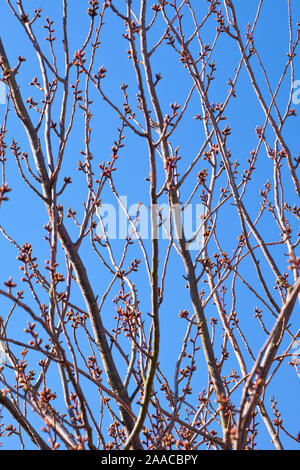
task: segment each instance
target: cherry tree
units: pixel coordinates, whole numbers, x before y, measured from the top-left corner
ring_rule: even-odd
[[[295,417],[297,406],[299,335],[299,213],[300,182],[297,174],[300,158],[297,154],[297,53],[300,37],[296,1],[274,2],[258,0],[246,6],[236,0],[123,0],[72,2],[45,2],[37,9],[34,1],[8,0],[0,7],[10,26],[0,38],[0,63],[7,102],[1,105],[1,276],[0,369],[1,439],[5,448],[137,450],[278,449],[297,447],[300,438]],[[269,60],[267,51],[279,34],[281,46]],[[199,208],[191,229],[191,216]],[[128,209],[126,196],[135,204]],[[125,230],[117,230],[122,219]]]

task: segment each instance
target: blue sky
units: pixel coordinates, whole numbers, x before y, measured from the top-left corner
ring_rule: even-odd
[[[7,182],[12,189],[8,202],[1,206],[1,224],[9,234],[14,234],[19,246],[27,241],[32,243],[34,252],[42,266],[49,253],[47,243],[43,238],[43,227],[48,221],[45,207],[26,186],[19,174],[13,154],[8,149],[6,166]],[[184,270],[176,251],[171,256],[166,284],[166,295],[160,312],[161,334],[160,365],[172,382],[174,369],[186,328],[185,320],[179,318],[179,310],[192,309],[183,278]],[[134,103],[137,90],[135,75],[126,56],[127,43],[120,33],[124,29],[121,21],[109,13],[100,38],[101,42],[96,61],[97,68],[103,64],[108,72],[103,84],[104,91],[120,106],[123,99],[120,85],[127,82],[129,99]],[[274,90],[285,66],[289,42],[286,0],[265,0],[261,16],[256,29],[256,44]],[[243,68],[236,88],[238,96],[236,100],[232,99],[226,111],[232,130],[229,144],[234,159],[240,159],[241,168],[246,167],[250,151],[257,146],[256,126],[264,124],[264,116],[250,84],[247,71]],[[149,173],[147,148],[144,139],[138,139],[127,129],[124,149],[120,152],[115,179],[119,194],[127,196],[128,205],[141,201],[149,205],[149,184],[145,179]],[[15,64],[20,54],[27,59],[17,77],[24,97],[33,95],[32,87],[27,84],[39,73],[37,61],[27,37],[3,1],[0,6],[1,36],[11,64]],[[163,78],[157,87],[164,114],[170,112],[170,103],[184,104],[192,83],[173,51],[166,44],[159,53],[153,55],[152,62],[155,72],[161,73]],[[69,141],[61,173],[60,186],[64,176],[71,176],[73,182],[60,199],[67,210],[70,205],[81,216],[87,191],[82,172],[78,172],[76,167],[83,144],[83,121],[79,114]],[[95,90],[91,88],[93,118],[91,147],[96,163],[109,160],[113,143],[117,136],[116,127],[121,124],[118,116],[99,96]],[[295,435],[298,431],[300,414],[299,395],[299,379],[292,367],[284,366],[280,370],[265,398],[270,410],[270,398],[275,394],[287,428]],[[183,173],[201,147],[204,137],[202,123],[192,118],[201,111],[199,96],[194,92],[187,113],[173,139],[174,148],[180,146],[179,172]],[[227,79],[231,77],[240,57],[237,47],[232,47],[232,39],[226,38],[217,45],[213,56],[217,66],[216,78],[209,92],[210,102],[223,102],[228,91]],[[264,341],[265,335],[252,318],[255,300],[243,285],[237,281],[239,295],[236,306],[241,326],[248,335],[252,350],[257,353]],[[73,0],[69,8],[69,28],[70,50],[74,52],[80,47],[88,29],[87,2]],[[257,161],[255,175],[247,190],[247,208],[253,217],[259,212],[259,190],[266,181],[266,174],[272,175],[272,163],[262,148]],[[230,254],[234,245],[231,241],[240,234],[240,222],[233,206],[227,205],[220,212],[218,218],[218,234],[222,240],[222,247]],[[96,258],[89,245],[85,243],[81,249],[95,291],[101,296],[112,279]],[[16,282],[21,276],[16,249],[2,237],[0,241],[1,252],[0,279],[1,286],[12,275]],[[55,19],[58,66],[63,67],[60,18],[61,0],[50,1],[40,0],[39,4],[43,9],[43,18]],[[147,274],[144,266],[131,277],[139,289],[140,308],[146,314],[151,308],[150,290],[147,283]],[[259,1],[254,0],[247,2],[235,2],[243,39],[247,24],[253,21]],[[12,136],[24,150],[30,152],[25,132],[10,111],[6,141],[9,147]],[[283,133],[294,156],[299,154],[299,115],[290,119]],[[182,199],[186,201],[192,189],[195,176],[205,163],[200,161],[181,190]],[[202,363],[193,380],[193,386],[200,391],[207,386],[207,372]],[[274,239],[275,224],[267,216],[259,227],[267,241]],[[288,97],[290,75],[288,74],[278,96],[277,104],[283,112]],[[15,316],[9,324],[15,337],[24,337],[24,320]],[[272,252],[283,272],[287,270],[285,250],[274,247]],[[255,283],[255,270],[247,258],[242,265],[242,271],[248,280]],[[104,324],[108,328],[114,325],[110,304],[108,300],[102,312]],[[260,422],[261,436],[258,441],[258,448],[272,448],[262,422]],[[284,188],[290,203],[297,202],[287,176]],[[102,195],[103,202],[117,205],[108,185]],[[213,39],[215,32],[209,22],[203,33],[207,43]],[[128,263],[132,256],[143,258],[138,246],[134,245],[128,252]],[[298,445],[282,433],[282,443],[291,450]],[[294,18],[300,18],[300,3],[295,0],[291,2]],[[206,310],[207,318],[217,317],[217,310],[211,302]],[[1,297],[1,315],[7,316],[10,303]],[[120,258],[124,241],[116,240],[111,243]],[[300,64],[297,56],[295,62],[295,79],[300,79]],[[29,0],[24,2],[28,11],[37,7],[36,1]],[[275,319],[266,312],[266,326],[270,329]],[[222,329],[219,321],[218,329],[218,351],[222,344]],[[16,445],[14,438],[3,439],[4,446]],[[162,164],[159,168],[159,187],[164,183]],[[257,72],[263,92],[267,94],[262,74]],[[234,362],[224,366],[224,373],[238,366]],[[5,105],[0,105],[0,123],[4,119]],[[160,241],[161,253],[167,250],[167,241]],[[75,236],[76,231],[67,218],[66,225]],[[74,291],[74,298],[84,307],[78,292]],[[48,52],[46,40],[41,39],[43,50]],[[145,240],[145,245],[150,255],[151,242]],[[59,260],[63,264],[63,251],[59,250]],[[267,278],[271,275],[262,259]],[[39,28],[39,38],[45,34],[44,28]],[[227,303],[230,309],[230,283]],[[161,31],[158,25],[155,35],[159,37]],[[291,320],[296,319],[298,304]],[[202,355],[200,350],[198,357],[200,364]],[[246,349],[241,341],[242,348],[246,355]],[[201,202],[198,195],[194,202]],[[87,393],[93,393],[87,386]]]

